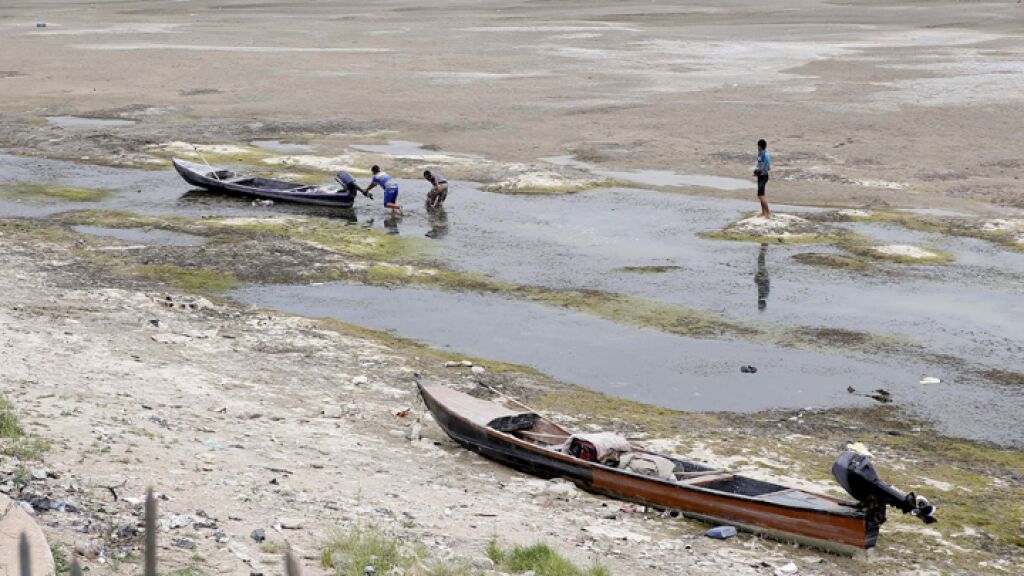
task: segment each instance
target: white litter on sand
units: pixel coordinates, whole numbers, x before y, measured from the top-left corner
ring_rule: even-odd
[[[219,154],[248,154],[252,152],[245,148],[234,145],[217,145],[195,144],[179,141],[173,141],[165,143],[154,145],[151,148],[182,155],[195,155],[197,148],[200,153]]]
[[[333,172],[344,170],[355,173],[366,173],[366,169],[359,169],[352,166],[355,162],[354,158],[349,155],[344,155],[329,157],[313,155],[294,155],[290,156],[279,156],[263,159],[262,163],[274,166],[309,168],[326,172]]]
[[[906,258],[926,260],[938,258],[939,254],[929,250],[915,246],[909,245],[883,245],[881,246],[874,246],[869,249],[879,255]]]
[[[582,190],[597,185],[605,180],[601,178],[567,175],[555,171],[542,169],[531,169],[521,165],[511,165],[506,168],[515,173],[485,188],[491,191],[518,192],[569,192]]]
[[[729,225],[725,231],[734,234],[756,237],[788,238],[801,237],[809,237],[822,234],[822,228],[818,225],[801,217],[789,214],[776,213],[770,218],[759,216],[744,219]]]
[[[871,211],[858,209],[842,209],[837,211],[837,215],[850,218],[870,218],[873,214]]]

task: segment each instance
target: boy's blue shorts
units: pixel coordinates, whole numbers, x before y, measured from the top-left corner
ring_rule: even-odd
[[[392,204],[397,202],[398,193],[399,191],[397,187],[393,188],[387,189],[386,188],[384,196],[384,205]]]

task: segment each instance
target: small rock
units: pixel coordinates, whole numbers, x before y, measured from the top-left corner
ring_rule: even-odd
[[[213,534],[215,542],[220,543],[227,543],[230,539],[227,534],[223,531],[218,531]]]
[[[250,535],[251,538],[258,543],[262,543],[266,538],[266,534],[264,528],[259,528],[253,530]]]
[[[277,521],[281,528],[286,529],[293,530],[297,530],[302,529],[304,523],[303,519],[297,518],[282,518]]]
[[[369,380],[367,376],[357,376],[352,379],[352,383],[357,386],[364,385],[368,384]]]
[[[38,22],[40,23],[36,23],[36,27],[39,28],[43,28],[47,27],[47,24],[44,22]]]
[[[30,473],[33,480],[45,480],[47,477],[47,470],[39,468],[33,468]]]
[[[183,538],[177,538],[172,540],[172,544],[177,547],[188,550],[194,550],[197,546],[195,541],[190,538],[185,537]]]
[[[475,374],[482,374],[486,372],[486,371],[483,367],[479,366],[474,366],[471,368],[471,372]]]
[[[707,531],[705,535],[708,537],[716,539],[727,539],[736,536],[737,532],[736,528],[732,526],[718,526]]]
[[[938,384],[942,381],[938,378],[934,377],[922,377],[919,384],[926,385]]]
[[[19,505],[24,512],[31,516],[35,516],[35,509],[30,503],[22,501],[23,502],[19,502]]]
[[[170,529],[174,529],[187,526],[193,523],[193,518],[189,516],[185,515],[171,515],[168,520],[168,526]]]
[[[740,369],[741,373],[745,373],[752,374],[757,372],[757,368],[751,365],[745,365],[747,366],[742,366]]]

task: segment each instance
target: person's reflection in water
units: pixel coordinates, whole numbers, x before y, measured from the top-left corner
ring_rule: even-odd
[[[430,238],[437,239],[445,238],[449,231],[448,215],[442,205],[428,210],[428,221],[431,229],[426,232],[425,236]]]
[[[399,235],[400,233],[398,224],[401,220],[400,216],[391,215],[385,218],[383,222],[383,226],[387,229],[387,233],[390,235]]]
[[[757,271],[755,275],[755,283],[757,287],[758,301],[758,309],[761,311],[765,310],[770,290],[770,280],[768,270],[766,264],[766,257],[768,244],[762,243],[759,251],[757,263]]]

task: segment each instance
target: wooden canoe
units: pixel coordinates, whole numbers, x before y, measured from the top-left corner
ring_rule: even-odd
[[[558,450],[573,435],[571,431],[543,417],[530,417],[536,422],[530,428],[507,433],[489,426],[493,421],[526,414],[417,377],[417,382],[421,396],[437,423],[456,442],[488,458],[541,478],[566,478],[588,491],[664,509],[677,510],[685,516],[718,524],[724,524],[779,540],[796,542],[841,554],[850,554],[875,546],[881,523],[885,520],[885,505],[881,503],[881,515],[876,507],[763,481],[663,455],[674,463],[676,481],[662,480],[575,457]]]
[[[266,199],[311,205],[350,208],[354,203],[356,193],[337,189],[259,177],[240,175],[226,169],[214,169],[209,166],[172,158],[173,167],[185,181],[192,185],[206,190],[251,198]]]

